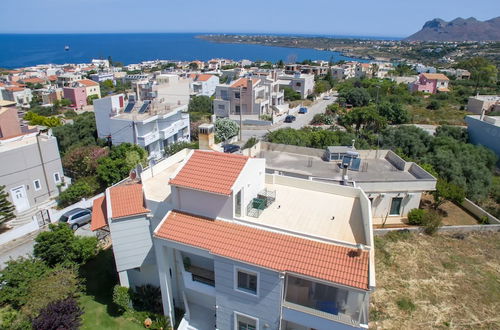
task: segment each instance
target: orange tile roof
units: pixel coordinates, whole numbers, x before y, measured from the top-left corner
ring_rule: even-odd
[[[441,87],[443,88],[438,88],[438,91],[441,92],[448,92],[451,90],[449,88]]]
[[[113,219],[123,217],[139,214],[149,213],[150,211],[145,208],[142,188],[142,184],[133,183],[135,184],[124,184],[116,186],[109,188],[109,193],[111,205],[111,209],[112,213],[111,215]]]
[[[32,83],[34,84],[39,83],[43,83],[46,81],[42,79],[37,77],[35,77],[33,78],[22,79],[23,82],[26,83]]]
[[[92,80],[86,79],[81,79],[83,80],[79,80],[78,82],[86,86],[87,87],[93,86],[97,86],[100,85],[96,82]]]
[[[240,78],[229,87],[235,88],[242,87],[246,87],[247,85],[247,79],[249,78]],[[253,85],[257,84],[260,80],[259,78],[251,78],[252,80],[252,85]]]
[[[220,220],[209,219],[176,211],[172,211],[155,232],[155,236],[206,250],[213,254],[281,272],[289,272],[304,275],[361,289],[367,290],[369,286],[369,252],[364,250],[357,256],[356,249],[346,247],[264,230]]]
[[[182,187],[210,192],[219,194],[230,195],[232,190],[233,185],[247,161],[248,157],[241,155],[228,154],[220,152],[195,150],[192,155],[175,177],[170,180],[169,184]]]
[[[93,201],[92,215],[90,229],[93,231],[100,229],[106,226],[107,226],[107,213],[106,200],[104,196],[99,198],[98,198]]]
[[[448,81],[449,79],[444,74],[438,73],[440,74],[423,73],[422,75],[427,79],[432,80],[444,80]]]
[[[57,79],[57,75],[51,75],[47,77],[49,78],[48,79],[51,81],[56,81]]]
[[[213,75],[207,74],[191,74],[190,77],[191,78],[195,81],[208,81],[211,77],[212,79]]]
[[[22,91],[25,89],[21,87],[17,87],[17,86],[15,87],[6,87],[5,89],[12,92]]]

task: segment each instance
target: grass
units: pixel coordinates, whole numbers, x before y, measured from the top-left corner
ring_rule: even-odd
[[[432,236],[412,234],[393,235],[389,237],[375,237],[377,287],[371,298],[370,315],[370,327],[374,329],[446,329],[500,329],[500,314],[495,312],[500,308],[500,232],[490,233],[467,233],[464,239],[454,238],[450,235],[440,235]]]
[[[429,110],[422,106],[410,106],[410,104],[407,108],[409,112],[412,119],[412,123],[419,124],[430,124],[439,125],[443,124],[456,125],[465,125],[464,117],[469,114],[467,111],[459,110],[452,106],[444,106],[437,110]]]
[[[112,249],[108,249],[103,251],[94,259],[90,261],[80,269],[80,276],[85,279],[85,292],[80,299],[80,303],[84,310],[81,329],[124,329],[126,330],[143,329],[143,327],[132,320],[120,315],[117,311],[112,302],[112,294],[113,288],[118,282],[118,281]]]

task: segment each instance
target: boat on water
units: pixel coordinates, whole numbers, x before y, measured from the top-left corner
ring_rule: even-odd
[[[65,51],[69,51],[70,49],[71,48],[67,45],[64,47]]]

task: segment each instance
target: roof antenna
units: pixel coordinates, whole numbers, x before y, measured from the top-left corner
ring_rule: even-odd
[[[355,146],[355,139],[352,139],[352,147],[354,150]]]

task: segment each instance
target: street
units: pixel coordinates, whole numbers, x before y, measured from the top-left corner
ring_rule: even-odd
[[[323,113],[328,105],[332,104],[336,101],[336,97],[332,97],[332,99],[328,100],[321,99],[316,103],[308,107],[308,112],[305,114],[293,114],[296,116],[296,120],[291,123],[284,123],[284,122],[274,125],[267,129],[243,129],[242,134],[242,140],[245,141],[251,137],[255,137],[261,140],[268,132],[273,131],[278,129],[290,127],[295,129],[299,129],[309,124],[309,123],[316,114]]]

